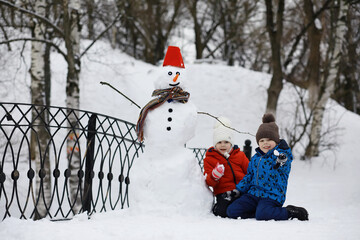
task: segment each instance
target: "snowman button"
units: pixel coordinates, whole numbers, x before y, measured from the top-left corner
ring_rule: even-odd
[[[169,116],[168,121],[171,122],[172,120],[171,116],[170,118]]]
[[[167,131],[170,131],[171,129],[171,127],[167,127]]]
[[[170,113],[174,111],[172,110],[174,109],[170,108],[168,110]]]

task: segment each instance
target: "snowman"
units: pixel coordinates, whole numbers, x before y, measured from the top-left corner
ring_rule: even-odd
[[[213,198],[210,190],[206,187],[204,179],[197,161],[191,150],[185,148],[185,143],[193,137],[195,131],[197,116],[196,106],[190,100],[190,94],[186,90],[185,68],[179,47],[169,46],[158,79],[154,82],[155,89],[152,95],[153,99],[141,110],[136,130],[140,141],[144,141],[145,145],[144,154],[134,161],[131,173],[132,185],[132,209],[166,215],[180,214],[185,215],[206,214],[210,212]]]

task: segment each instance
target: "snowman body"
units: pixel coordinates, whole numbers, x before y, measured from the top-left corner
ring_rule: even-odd
[[[186,103],[173,102],[165,102],[159,107],[154,110],[149,112],[145,121],[144,134],[145,141],[145,145],[151,147],[151,148],[156,147],[162,148],[166,147],[170,148],[179,146],[184,148],[184,144],[194,136],[195,128],[196,127],[197,113],[195,105],[190,101]]]
[[[143,211],[164,215],[171,215],[175,214],[188,215],[209,214],[213,199],[212,194],[206,185],[204,178],[197,160],[191,150],[185,147],[186,142],[192,138],[195,131],[197,115],[197,110],[194,104],[189,99],[186,103],[182,103],[175,101],[166,101],[160,106],[148,113],[144,123],[144,139],[145,147],[144,154],[134,161],[133,166],[132,175],[133,183],[131,188],[133,192],[134,200],[134,208]],[[155,82],[155,87],[172,87],[172,79],[168,84],[164,84],[165,80],[161,76],[159,81]],[[166,72],[170,70],[166,67]]]

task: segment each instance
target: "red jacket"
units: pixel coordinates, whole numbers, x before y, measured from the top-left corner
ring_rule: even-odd
[[[204,174],[206,177],[206,184],[213,188],[214,195],[226,192],[232,190],[236,188],[236,184],[246,175],[249,162],[245,154],[241,151],[237,145],[234,146],[230,153],[230,157],[227,159],[219,152],[213,147],[209,148],[206,153],[204,160]],[[225,169],[224,175],[217,181],[212,177],[212,171],[218,163],[224,165]],[[231,166],[236,178],[234,182],[234,177],[231,168]]]

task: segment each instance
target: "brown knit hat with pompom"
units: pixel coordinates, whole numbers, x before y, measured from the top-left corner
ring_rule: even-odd
[[[273,114],[269,113],[265,113],[267,114],[264,114],[262,120],[263,124],[260,125],[256,134],[256,140],[258,144],[261,138],[268,138],[275,141],[277,143],[281,142],[280,141],[279,135],[279,131],[278,127],[275,122],[275,118]]]

